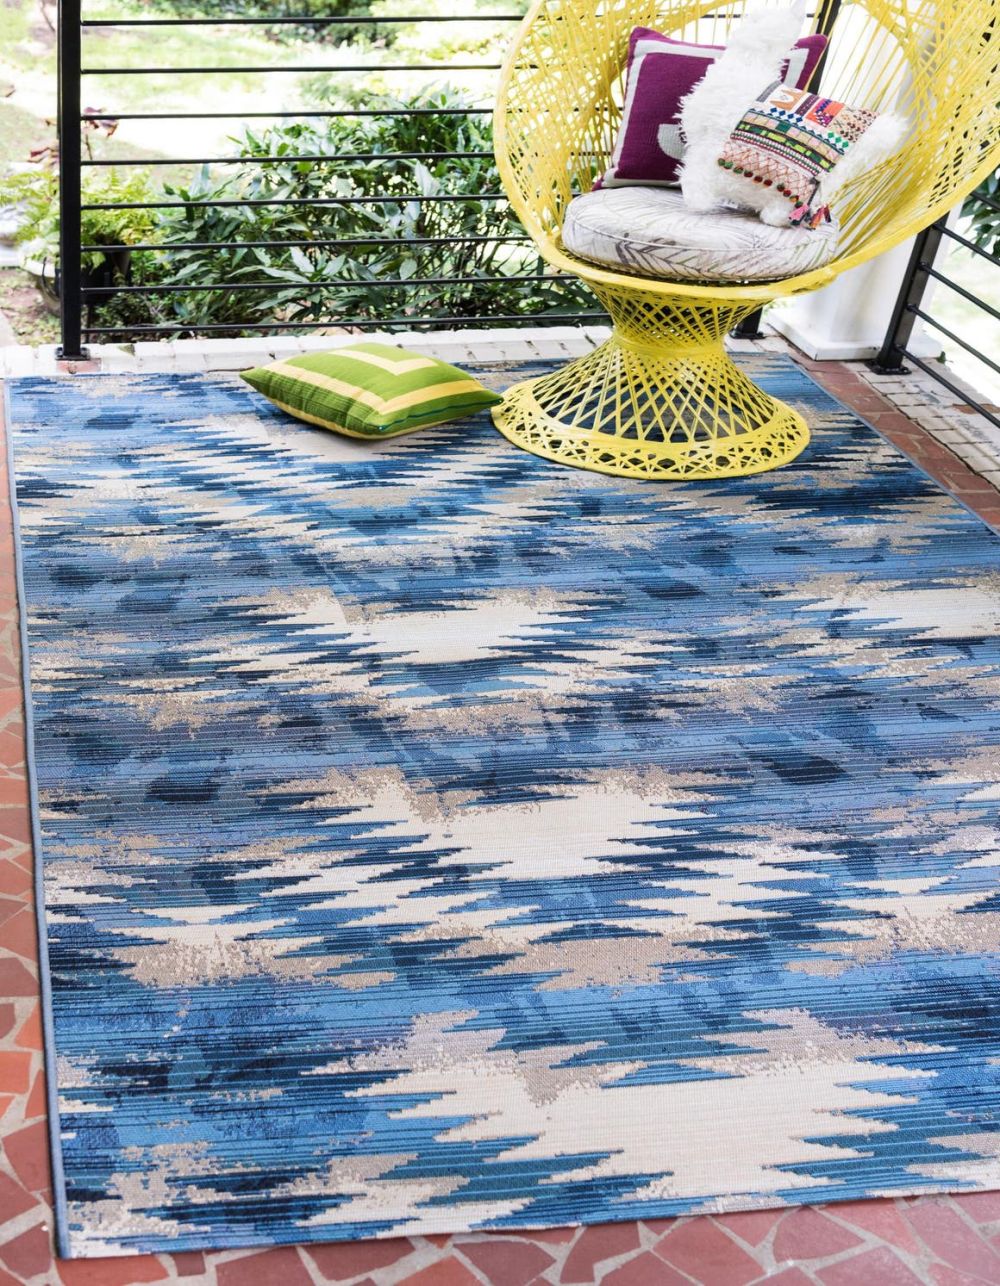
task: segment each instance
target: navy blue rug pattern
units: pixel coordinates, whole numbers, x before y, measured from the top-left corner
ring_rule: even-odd
[[[483,416],[380,444],[354,443],[289,420],[234,379],[179,375],[16,380],[9,390],[33,724],[33,773],[51,989],[50,1057],[59,1096],[56,1196],[64,1251],[84,1255],[553,1225],[1000,1184],[1000,540],[784,357],[750,360],[749,373],[808,417],[814,441],[791,467],[748,479],[664,486],[563,469],[510,447]],[[501,389],[525,371],[493,367],[483,377]]]

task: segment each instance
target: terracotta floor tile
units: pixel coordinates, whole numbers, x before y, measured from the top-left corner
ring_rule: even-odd
[[[21,714],[23,700],[21,691],[19,687],[12,687],[0,690],[0,721],[9,714]],[[0,547],[0,578],[8,574],[3,556],[6,551]],[[3,581],[0,579],[0,588],[2,588]],[[8,517],[4,511],[4,520]]]
[[[488,1240],[466,1241],[456,1238],[454,1245],[487,1279],[494,1286],[527,1286],[556,1262],[553,1256],[541,1247],[507,1238],[492,1237]]]
[[[576,1236],[580,1233],[581,1229],[574,1227],[563,1227],[550,1229],[535,1229],[513,1234],[530,1242],[543,1245],[556,1244],[565,1244],[573,1241]]]
[[[10,1003],[0,1004],[0,1039],[8,1035],[14,1028],[16,1021],[16,1011],[14,1005]]]
[[[691,1286],[691,1279],[683,1275],[650,1252],[645,1252],[609,1272],[600,1279],[601,1286]],[[705,1279],[705,1286],[715,1286],[711,1279]]]
[[[824,1269],[820,1269],[817,1274],[825,1286],[922,1286],[919,1280],[896,1255],[887,1248],[879,1247],[854,1256]]]
[[[908,1206],[907,1219],[922,1241],[940,1259],[956,1269],[982,1277],[985,1281],[1000,1283],[1000,1258],[990,1246],[950,1204],[935,1199]]]
[[[396,1263],[413,1252],[413,1243],[408,1239],[389,1239],[380,1241],[344,1242],[309,1246],[306,1251],[307,1256],[312,1259],[325,1279],[332,1282],[340,1282]]]
[[[594,1269],[596,1264],[639,1248],[640,1242],[638,1227],[634,1222],[594,1225],[584,1228],[566,1260],[559,1279],[561,1283],[591,1283],[595,1276]]]
[[[26,969],[24,963],[13,957],[0,959],[0,993],[7,997],[36,996],[38,991],[37,979]]]
[[[30,844],[31,836],[30,818],[27,809],[15,806],[8,806],[0,810],[0,835],[24,845]]]
[[[129,1257],[62,1260],[56,1261],[60,1278],[64,1286],[141,1286],[145,1283],[162,1281],[168,1277],[168,1271],[156,1256],[129,1256]]]
[[[27,1093],[30,1083],[30,1068],[32,1056],[29,1051],[13,1050],[0,1050],[0,1092],[15,1094]]]
[[[5,895],[0,895],[0,925],[3,925],[25,907],[22,899]]]
[[[823,1213],[810,1207],[800,1207],[789,1212],[778,1228],[773,1245],[773,1254],[777,1263],[796,1262],[825,1259],[861,1244],[861,1238],[843,1226],[834,1222]]]
[[[648,1229],[658,1238],[678,1225],[681,1221],[683,1217],[679,1216],[659,1219],[648,1219],[641,1221],[642,1225]]]
[[[16,1100],[15,1096],[7,1095],[0,1095],[0,1119],[2,1119],[6,1114],[11,1104],[15,1102]]]
[[[49,1188],[48,1141],[47,1122],[37,1121],[7,1135],[4,1139],[4,1149],[11,1166],[21,1183],[31,1192],[41,1193]]]
[[[37,960],[37,942],[36,919],[33,907],[21,906],[17,913],[4,924],[2,942],[4,949],[12,952],[22,958],[33,961]]]
[[[0,775],[0,804],[9,805],[18,805],[27,806],[28,797],[27,786],[23,775],[13,776],[5,773]]]
[[[96,373],[101,370],[101,363],[99,359],[84,359],[73,361],[57,361],[57,368],[61,374],[73,374]]]
[[[733,1233],[749,1244],[755,1247],[760,1245],[779,1221],[786,1215],[787,1209],[752,1211],[713,1216],[716,1223]]]
[[[173,1266],[178,1277],[190,1277],[205,1274],[205,1255],[199,1251],[176,1252],[168,1257]]]
[[[1000,1223],[1000,1191],[995,1192],[969,1193],[954,1195],[951,1200],[967,1215],[979,1224]]]
[[[18,768],[23,777],[25,763],[24,754],[24,741],[20,733],[13,730],[0,727],[0,764],[8,768]]]
[[[0,864],[0,893],[17,897],[23,900],[29,898],[32,893],[32,883],[30,874],[15,864],[7,860],[2,860]]]
[[[219,1263],[215,1269],[217,1286],[312,1286],[312,1278],[295,1247],[281,1246]]]
[[[742,1249],[718,1226],[709,1219],[692,1219],[666,1234],[654,1248],[656,1254],[684,1273],[698,1280],[704,1279],[710,1286],[743,1286],[761,1275],[762,1270],[758,1262]]]
[[[482,1286],[481,1280],[477,1277],[463,1264],[453,1257],[447,1257],[404,1279],[400,1286]]]
[[[1,1267],[0,1269],[0,1286],[24,1286],[23,1278],[14,1276]]]
[[[0,1260],[10,1270],[19,1274],[26,1279],[39,1275],[48,1269],[52,1260],[52,1254],[49,1233],[43,1225],[39,1224],[0,1246]]]
[[[31,1091],[25,1104],[24,1119],[28,1121],[32,1121],[39,1117],[45,1116],[47,1107],[46,1090],[44,1071],[38,1071],[35,1076]]]
[[[828,1215],[841,1219],[885,1242],[892,1246],[914,1253],[920,1254],[919,1244],[909,1225],[895,1202],[889,1199],[835,1203],[828,1208]]]
[[[40,1004],[36,1004],[29,1015],[19,1029],[14,1043],[21,1049],[40,1051],[43,1047],[41,1016]]]
[[[32,1195],[12,1176],[0,1171],[0,1225],[8,1222],[32,1209],[38,1204],[36,1198]]]
[[[766,1276],[766,1286],[813,1286],[813,1279],[809,1277],[797,1267],[784,1268],[775,1274]]]
[[[929,1269],[930,1276],[936,1286],[985,1286],[983,1278],[964,1273],[949,1266],[940,1264],[932,1264]],[[995,1286],[998,1279],[993,1278],[988,1286]]]

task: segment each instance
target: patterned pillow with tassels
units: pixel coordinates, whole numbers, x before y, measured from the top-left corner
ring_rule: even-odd
[[[725,172],[723,196],[763,212],[768,222],[780,222],[773,216],[775,196],[788,204],[780,218],[795,226],[815,227],[830,219],[829,202],[845,181],[883,159],[900,134],[897,120],[776,81],[745,111],[726,142],[716,164]]]

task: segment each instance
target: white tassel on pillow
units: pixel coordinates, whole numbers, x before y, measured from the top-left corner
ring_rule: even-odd
[[[818,179],[815,193],[812,201],[813,217],[816,211],[828,211],[834,198],[844,186],[888,157],[900,146],[907,131],[907,120],[897,114],[884,114],[876,117],[860,137],[844,154],[837,164]]]
[[[686,205],[693,210],[702,212],[719,207],[720,199],[716,186],[717,171],[716,158],[747,107],[769,85],[780,78],[781,70],[803,27],[807,0],[798,1],[789,9],[763,9],[746,14],[736,26],[723,53],[711,64],[704,77],[684,100],[681,107],[681,129],[688,146],[680,177],[682,193]]]
[[[809,229],[830,218],[829,204],[844,185],[887,158],[902,140],[908,126],[903,117],[875,114],[780,82],[776,74],[798,34],[802,11],[800,7],[744,18],[737,34],[682,105],[682,126],[689,144],[681,176],[682,195],[691,209],[702,212],[726,203],[755,211],[769,225]]]

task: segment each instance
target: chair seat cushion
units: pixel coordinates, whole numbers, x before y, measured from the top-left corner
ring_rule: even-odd
[[[584,260],[635,274],[670,280],[709,282],[753,282],[783,279],[816,269],[831,259],[836,251],[838,231],[836,220],[816,228],[775,227],[762,223],[755,214],[722,208],[706,213],[694,213],[685,206],[681,194],[673,189],[632,186],[597,190],[575,198],[567,208],[562,231],[564,249]]]

